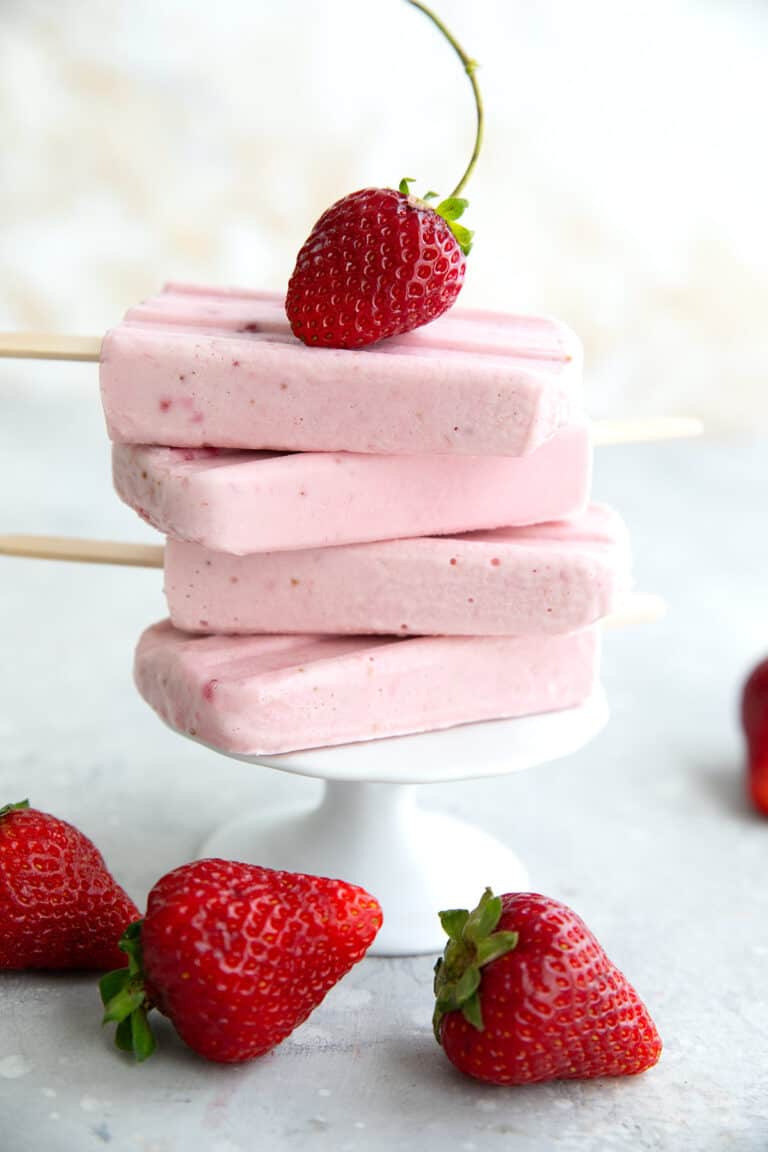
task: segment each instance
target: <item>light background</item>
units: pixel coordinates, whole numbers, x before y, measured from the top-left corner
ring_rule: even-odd
[[[419,12],[396,0],[250,0],[0,0],[0,327],[99,333],[166,278],[284,288],[298,248],[320,212],[337,197],[366,184],[392,184],[405,174],[447,193],[465,164],[473,122],[470,90],[456,58]],[[470,188],[470,225],[478,231],[463,303],[558,314],[586,341],[588,405],[595,414],[699,412],[716,430],[749,430],[768,421],[768,252],[765,111],[768,106],[768,4],[731,0],[434,0],[442,15],[478,61],[488,112],[487,145]],[[0,378],[8,387],[92,387],[93,369],[5,364]]]
[[[766,955],[765,826],[747,811],[736,699],[746,670],[767,651],[764,441],[719,443],[721,435],[768,427],[768,245],[765,144],[768,1],[728,0],[434,0],[478,60],[489,114],[487,148],[470,190],[476,239],[464,302],[559,314],[585,338],[589,405],[596,414],[699,412],[709,420],[706,442],[601,449],[596,455],[596,497],[614,501],[631,527],[638,587],[663,594],[671,607],[664,622],[608,636],[604,668],[614,716],[604,736],[582,753],[528,774],[426,788],[423,803],[475,821],[520,850],[536,886],[576,907],[647,999],[665,1039],[665,1059],[649,1076],[616,1083],[558,1084],[506,1096],[454,1075],[430,1038],[431,958],[361,964],[272,1060],[219,1076],[166,1038],[163,1059],[143,1077],[126,1071],[97,1027],[91,981],[9,976],[0,993],[0,1103],[2,1152],[71,1152],[109,1142],[110,1152],[245,1152],[259,1145],[326,1152],[448,1148],[572,1152],[764,1152],[768,1144]],[[402,0],[0,0],[0,326],[98,333],[167,277],[283,288],[308,227],[332,199],[366,183],[392,183],[407,174],[447,192],[471,145],[471,93],[451,52]],[[315,801],[316,782],[246,770],[166,731],[131,686],[131,651],[140,629],[165,611],[158,572],[0,560],[0,794],[21,796],[84,827],[140,903],[160,873],[194,854],[210,827],[246,809]],[[112,492],[94,366],[0,363],[0,531],[158,539]]]

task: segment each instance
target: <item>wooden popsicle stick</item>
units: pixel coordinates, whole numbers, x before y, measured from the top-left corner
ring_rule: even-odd
[[[155,545],[39,535],[0,535],[0,555],[64,561],[137,567],[163,568],[164,547]]]
[[[614,419],[600,419],[592,421],[593,441],[595,445],[608,445],[649,442],[676,439],[695,438],[703,435],[704,425],[700,419],[691,417],[664,417],[660,418]]]
[[[0,333],[0,358],[80,361],[81,362],[99,362],[102,338],[43,333],[11,332],[13,333]]]
[[[604,626],[612,628],[657,621],[665,616],[667,607],[663,598],[657,594],[643,593],[635,593],[629,597],[622,606],[601,621]]]
[[[163,568],[164,548],[159,545],[146,545],[122,542],[36,535],[0,535],[0,555],[84,563],[153,568]],[[633,594],[622,607],[601,621],[606,627],[617,627],[658,620],[666,614],[666,604],[662,597],[654,594]]]

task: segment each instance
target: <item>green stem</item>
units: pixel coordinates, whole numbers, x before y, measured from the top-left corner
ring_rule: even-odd
[[[20,802],[10,803],[0,807],[0,819],[14,811],[29,809],[30,805],[28,800],[26,799]]]
[[[458,42],[435,13],[419,0],[406,0],[407,3],[423,12],[435,25],[451,45],[459,57],[469,78],[473,92],[476,110],[476,131],[474,148],[467,166],[460,180],[451,193],[451,197],[458,196],[465,186],[474,168],[481,149],[483,137],[484,113],[481,95],[475,74],[478,65],[476,61],[470,58]]]

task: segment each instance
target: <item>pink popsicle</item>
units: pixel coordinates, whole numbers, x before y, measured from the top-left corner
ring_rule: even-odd
[[[173,727],[225,752],[247,755],[271,754],[445,728],[469,722],[559,710],[582,703],[592,692],[598,670],[598,641],[595,629],[561,635],[530,638],[433,638],[393,639],[296,636],[191,637],[164,621],[149,628],[140,638],[135,657],[135,680],[144,699]]]
[[[430,537],[239,557],[211,551],[201,546],[168,540],[165,557],[165,589],[174,626],[191,632],[441,635],[480,636],[550,634],[583,628],[609,613],[630,589],[630,559],[628,533],[617,512],[595,504],[576,520],[524,528],[507,528],[452,537]]]
[[[101,360],[101,390],[109,434],[113,440],[126,443],[392,454],[520,455],[532,451],[572,418],[580,387],[582,354],[579,341],[569,329],[553,319],[454,309],[423,328],[358,351],[306,347],[290,333],[281,295],[169,285],[160,295],[129,311],[123,322],[104,336]]]
[[[163,533],[220,551],[238,554],[306,548],[524,524],[569,517],[584,509],[590,488],[592,451],[587,423],[579,419],[526,457],[379,456],[356,453],[306,453],[282,454],[114,445],[113,473],[116,490],[123,500]]]

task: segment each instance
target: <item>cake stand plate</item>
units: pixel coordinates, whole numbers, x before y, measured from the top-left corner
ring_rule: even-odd
[[[245,813],[216,830],[203,844],[200,856],[236,859],[272,868],[340,878],[363,886],[381,901],[385,922],[369,953],[376,955],[410,955],[441,951],[445,940],[437,915],[439,909],[460,906],[473,907],[486,884],[498,891],[523,890],[528,886],[527,870],[515,854],[504,844],[473,824],[443,813],[425,810],[418,805],[415,784],[502,775],[559,758],[580,749],[601,731],[608,718],[608,706],[602,688],[578,708],[523,718],[466,725],[448,730],[272,756],[234,756],[239,760],[327,781],[320,805],[308,810],[269,809]]]

